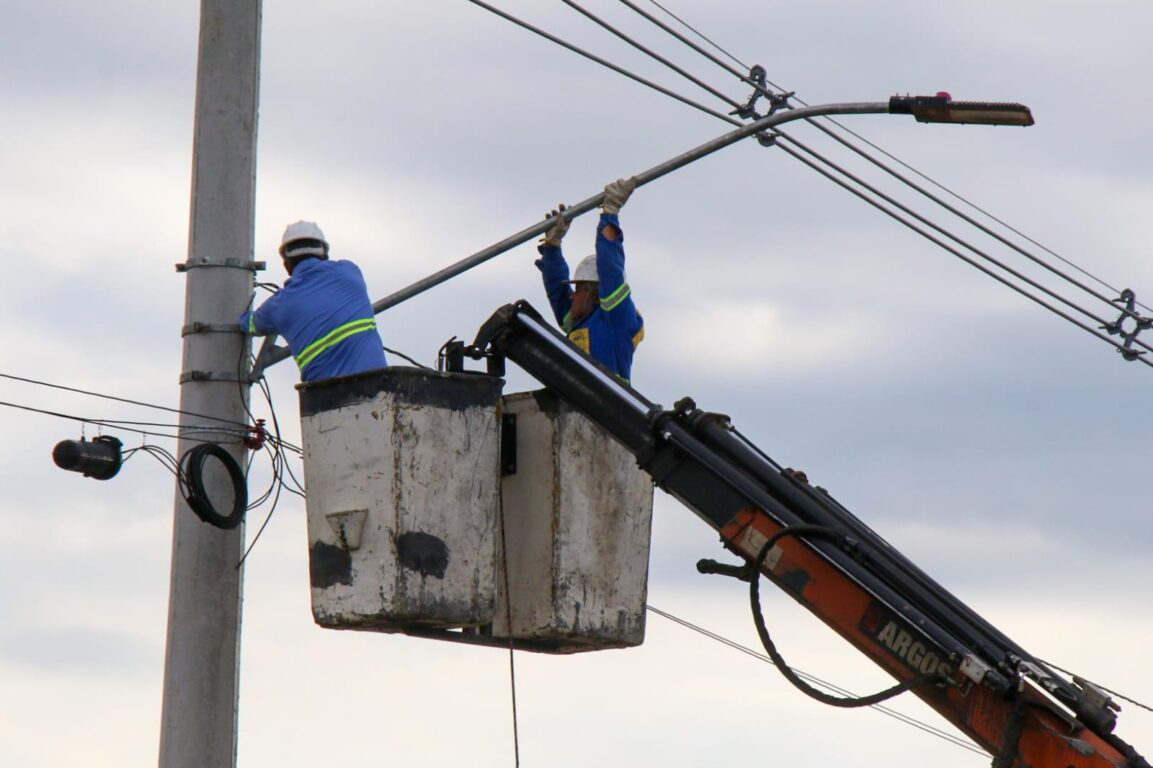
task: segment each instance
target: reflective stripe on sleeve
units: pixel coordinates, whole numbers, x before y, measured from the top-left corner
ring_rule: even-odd
[[[628,297],[630,293],[630,289],[627,283],[622,283],[618,289],[608,296],[600,299],[599,303],[601,308],[606,311],[610,311],[620,304],[624,299]]]
[[[295,357],[298,367],[302,370],[320,354],[349,337],[355,334],[375,329],[376,325],[374,318],[366,318],[353,321],[340,326],[321,338],[311,343]]]

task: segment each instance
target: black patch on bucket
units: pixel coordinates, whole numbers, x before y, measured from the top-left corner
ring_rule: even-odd
[[[352,570],[351,555],[349,551],[343,548],[322,542],[318,542],[310,549],[309,566],[311,586],[315,588],[327,588],[337,584],[352,585]]]
[[[396,547],[400,564],[409,569],[417,571],[424,576],[432,576],[438,579],[443,579],[449,562],[449,551],[447,545],[439,538],[423,532],[408,532],[399,536],[396,542]]]

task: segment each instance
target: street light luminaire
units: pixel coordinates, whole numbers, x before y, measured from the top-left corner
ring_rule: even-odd
[[[889,113],[894,114],[912,114],[918,122],[936,123],[1031,126],[1035,123],[1028,107],[1017,103],[953,101],[949,93],[941,92],[934,96],[892,96],[889,101]]]

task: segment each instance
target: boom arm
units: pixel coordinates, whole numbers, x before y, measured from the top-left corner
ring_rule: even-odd
[[[752,564],[763,554],[762,573],[995,757],[994,766],[1026,765],[1035,768],[1150,768],[1131,746],[1112,734],[1116,705],[1089,687],[1082,688],[1060,677],[941,587],[830,496],[788,474],[732,428],[727,416],[701,411],[687,398],[666,412],[608,374],[548,324],[528,303],[522,302],[499,309],[481,329],[468,354],[490,358],[490,367],[501,368],[507,357],[598,424],[633,453],[658,486],[682,502],[719,533],[726,547]],[[833,536],[798,533],[814,526],[837,533]],[[782,530],[771,549],[762,554],[766,541]]]

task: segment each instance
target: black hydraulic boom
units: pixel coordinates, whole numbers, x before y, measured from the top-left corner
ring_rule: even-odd
[[[1118,706],[1091,684],[1068,681],[1014,642],[938,584],[826,492],[809,484],[802,475],[783,468],[735,430],[727,416],[703,411],[687,397],[665,411],[594,363],[523,301],[500,308],[483,326],[467,354],[489,359],[490,370],[501,371],[507,358],[583,413],[631,451],[656,485],[682,502],[719,533],[726,547],[750,563],[761,562],[761,572],[992,754],[997,766],[1150,768],[1146,761],[1113,733]],[[723,567],[716,572],[739,575]]]

